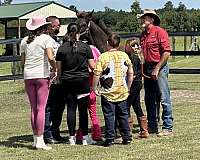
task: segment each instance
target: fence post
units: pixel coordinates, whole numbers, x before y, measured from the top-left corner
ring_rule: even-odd
[[[13,61],[13,69],[14,81],[15,83],[16,75],[16,62],[14,58]],[[17,54],[17,43],[14,43],[13,46],[13,56],[16,56]]]
[[[188,50],[187,49],[187,38],[188,37],[184,36],[184,51]],[[187,57],[188,59],[189,56],[184,55],[184,57]]]
[[[176,42],[175,36],[172,36],[172,50],[175,51],[175,40]],[[172,56],[172,59],[175,60],[175,56]]]

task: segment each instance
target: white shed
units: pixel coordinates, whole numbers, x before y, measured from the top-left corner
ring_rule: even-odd
[[[76,13],[65,6],[62,5],[53,1],[49,1],[47,2],[40,2],[26,3],[14,4],[2,6],[0,6],[0,23],[4,24],[5,26],[5,39],[10,38],[19,38],[23,37],[26,31],[25,26],[25,21],[31,17],[37,15],[41,15],[45,17],[52,16],[57,16],[61,21],[60,35],[58,36],[62,36],[66,33],[67,23],[68,23],[72,21],[76,18]],[[12,26],[8,23],[12,21],[17,21],[14,23],[12,22]]]

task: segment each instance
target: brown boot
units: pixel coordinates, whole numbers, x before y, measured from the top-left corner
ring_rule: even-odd
[[[138,121],[139,120],[140,131],[138,137],[141,138],[147,138],[149,135],[148,131],[147,120],[146,116],[141,116],[143,117],[139,117]]]
[[[134,118],[130,117],[128,118],[128,122],[130,130],[130,135],[132,136],[133,123],[133,119]]]

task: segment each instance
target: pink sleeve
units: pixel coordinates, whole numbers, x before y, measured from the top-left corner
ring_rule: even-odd
[[[94,59],[95,64],[101,54],[100,52],[95,46],[91,45],[90,44],[90,48],[91,48]]]

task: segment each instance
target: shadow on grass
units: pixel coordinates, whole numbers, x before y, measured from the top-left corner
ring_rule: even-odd
[[[24,148],[33,149],[31,144],[29,143],[33,141],[33,136],[31,135],[19,135],[21,136],[16,136],[10,137],[4,141],[0,141],[0,145],[1,147],[16,148]]]

